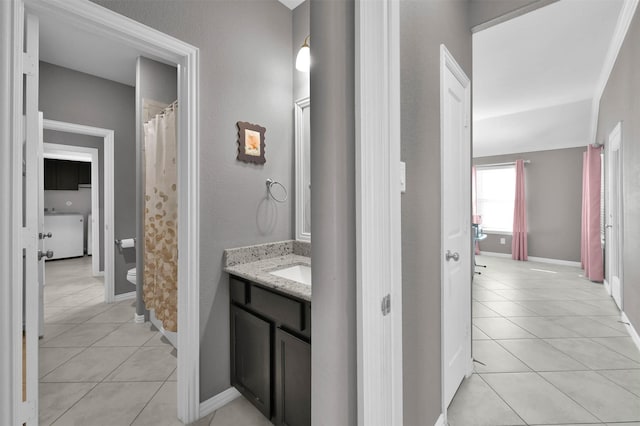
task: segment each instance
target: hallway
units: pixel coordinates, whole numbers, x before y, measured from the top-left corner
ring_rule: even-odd
[[[478,256],[477,261],[488,268],[477,268],[483,275],[476,275],[473,285],[473,354],[475,361],[475,374],[463,382],[447,412],[450,426],[548,425],[552,424],[581,425],[585,424],[640,426],[640,353],[621,322],[618,309],[602,285],[590,282],[580,276],[582,271],[578,268],[530,262],[519,262],[504,258]]]
[[[91,257],[84,257],[65,260],[46,262],[45,309],[45,336],[40,340],[39,367],[40,387],[39,416],[41,425],[122,426],[179,426],[183,424],[176,419],[176,351],[151,323],[137,324],[133,322],[135,304],[132,299],[105,305],[102,279],[91,277]],[[197,422],[192,426],[265,426],[271,424],[242,396]]]

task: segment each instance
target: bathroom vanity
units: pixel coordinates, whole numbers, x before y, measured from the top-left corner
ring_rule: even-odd
[[[311,424],[311,302],[310,257],[295,253],[306,254],[298,242],[286,241],[278,243],[234,249],[225,251],[225,271],[229,272],[231,383],[268,418],[277,425],[301,426]]]

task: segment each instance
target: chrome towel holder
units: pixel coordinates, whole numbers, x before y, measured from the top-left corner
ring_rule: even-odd
[[[270,178],[266,180],[266,184],[268,195],[275,201],[279,203],[283,203],[287,201],[288,196],[286,187],[281,183],[277,181],[275,181]],[[277,185],[281,187],[284,192],[284,197],[280,199],[273,195],[272,191],[271,190],[274,185]]]

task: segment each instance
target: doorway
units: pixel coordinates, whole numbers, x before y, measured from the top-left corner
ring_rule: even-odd
[[[441,111],[443,111],[441,124],[442,180],[442,255],[442,351],[443,413],[445,413],[461,382],[472,373],[471,346],[471,319],[469,302],[471,295],[471,246],[470,219],[471,215],[470,196],[470,180],[471,136],[469,120],[471,105],[471,82],[445,46],[441,44]]]
[[[621,312],[623,308],[623,287],[621,257],[623,243],[622,224],[622,164],[621,160],[622,150],[622,125],[620,121],[609,135],[606,147],[607,152],[606,156],[607,160],[606,164],[607,182],[606,188],[607,204],[605,226],[607,263],[606,264],[606,277],[605,285]]]
[[[20,191],[14,190],[14,206],[25,206],[25,211],[16,207],[13,218],[16,233],[22,233],[24,213],[27,231],[35,232],[37,219],[27,212],[37,210],[37,186],[35,170],[38,138],[33,116],[37,126],[37,106],[38,18],[55,18],[103,37],[146,52],[152,56],[177,65],[182,70],[189,70],[179,74],[179,100],[180,104],[178,146],[180,162],[178,175],[179,197],[179,226],[186,231],[180,241],[179,280],[186,284],[179,289],[180,301],[188,308],[179,310],[178,322],[186,337],[181,342],[178,364],[178,417],[187,424],[199,417],[199,330],[199,312],[198,199],[198,122],[197,115],[198,49],[171,37],[132,21],[89,2],[66,4],[35,0],[28,3],[28,14],[22,1],[16,1],[13,19],[14,58],[22,58],[22,41],[25,40],[28,62],[16,61],[13,69],[16,93],[23,93],[23,74],[27,75],[24,100],[17,96],[12,105],[15,124],[21,122],[23,101],[27,112],[27,139],[24,160],[27,168],[24,203]],[[29,235],[21,244],[16,241],[14,250],[27,250],[24,299],[17,286],[12,306],[13,312],[19,312],[24,301],[26,308],[26,343],[27,403],[23,409],[20,397],[14,395],[13,424],[31,423],[38,409],[37,382],[38,359],[36,351],[37,341],[32,338],[37,335],[37,303],[29,301],[37,299],[37,277],[28,271],[37,263],[34,236]],[[23,269],[16,267],[13,271],[13,282],[19,287],[23,281]],[[16,376],[23,366],[22,357],[14,356]],[[22,347],[20,334],[15,332],[13,347]],[[22,31],[25,17],[27,22],[26,31]],[[15,127],[14,135],[21,134]]]

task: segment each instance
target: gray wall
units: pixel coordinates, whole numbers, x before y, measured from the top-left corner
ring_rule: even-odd
[[[403,351],[404,373],[404,422],[408,425],[421,425],[434,424],[441,412],[441,309],[440,242],[441,238],[440,193],[441,178],[440,155],[440,71],[439,63],[440,44],[444,43],[468,76],[471,77],[471,34],[468,20],[468,1],[401,1],[401,88],[402,160],[406,162],[407,180],[407,192],[402,195]]]
[[[622,263],[623,261],[623,308],[636,330],[640,330],[640,263],[637,259],[640,251],[640,194],[640,120],[640,79],[640,48],[638,44],[640,37],[640,9],[636,12],[600,102],[597,137],[597,141],[605,141],[618,121],[622,121],[623,222],[624,226]]]
[[[276,0],[260,1],[242,0],[196,1],[154,1],[151,8],[149,2],[124,0],[95,0],[99,4],[200,48],[200,214],[201,292],[200,299],[201,337],[201,400],[207,400],[230,386],[229,311],[228,276],[222,270],[222,255],[225,248],[289,239],[293,237],[293,203],[277,204],[267,199],[265,181],[270,178],[280,181],[291,191],[293,187],[293,105],[292,12]],[[266,165],[252,165],[237,161],[237,121],[248,121],[266,127]]]
[[[135,133],[135,91],[132,87],[40,61],[40,81],[39,104],[45,118],[78,124],[110,129],[114,130],[114,231],[116,240],[135,236]],[[114,273],[116,294],[133,291],[135,287],[126,280],[127,270],[135,266],[135,251],[131,249],[118,250],[114,245],[115,260]]]
[[[532,160],[525,167],[526,203],[528,234],[528,256],[580,262],[580,254],[582,201],[582,167],[584,147],[493,156],[473,159],[473,165],[509,162],[519,159]],[[480,242],[480,248],[484,251],[511,254],[511,235],[489,234],[487,239]],[[500,238],[506,238],[506,245],[499,244]]]
[[[103,160],[104,156],[103,143],[103,139],[98,137],[48,130],[44,130],[44,143],[51,143],[94,148],[98,150],[99,175],[98,187],[100,196],[99,199],[99,214],[100,224],[104,223],[104,167]],[[78,211],[76,206],[67,207],[64,203],[66,200],[62,194],[69,194],[74,192],[78,193],[81,191],[45,191],[45,208],[55,207],[56,211],[62,211],[71,212]],[[104,236],[104,227],[100,225],[99,234],[97,237],[100,245],[100,260],[99,267],[101,271],[104,269],[104,247],[102,243]],[[47,198],[54,203],[59,205],[49,204]],[[90,197],[90,190],[83,189],[84,192],[89,192]],[[89,211],[91,208],[89,198]],[[85,220],[85,228],[87,222]]]
[[[312,424],[317,425],[357,425],[357,408],[356,355],[357,347],[356,324],[356,254],[355,231],[355,154],[354,55],[354,0],[311,0],[311,36],[314,61],[311,74],[311,94],[313,99],[311,137],[311,169],[313,218],[311,222],[313,262],[313,308],[312,313],[313,335],[312,368]]]
[[[143,255],[145,230],[143,218],[145,209],[144,196],[145,192],[144,183],[144,158],[142,154],[142,148],[144,144],[144,100],[151,100],[164,103],[168,105],[177,99],[177,68],[143,57],[139,57],[136,64],[136,129],[137,133],[136,144],[136,233],[136,267],[137,271],[144,271]],[[136,315],[142,315],[146,313],[143,297],[143,273],[141,272],[136,276]]]

